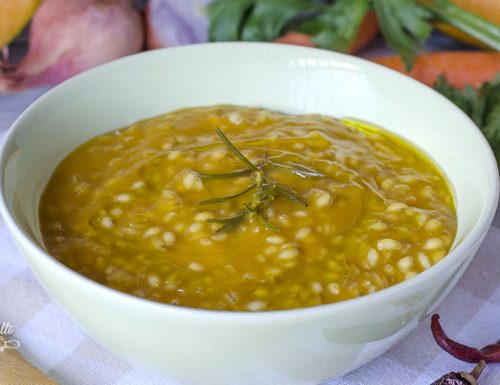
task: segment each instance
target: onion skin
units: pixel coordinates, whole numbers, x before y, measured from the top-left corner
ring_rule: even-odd
[[[207,42],[208,38],[208,16],[206,10],[206,6],[212,1],[208,0],[149,0],[146,6],[145,11],[147,34],[147,49],[153,49]]]
[[[0,76],[0,92],[7,93],[17,92],[30,87],[59,83],[77,74],[100,64],[140,51],[144,42],[144,25],[140,13],[134,8],[131,0],[44,0],[35,14],[30,30],[28,52],[19,64]]]

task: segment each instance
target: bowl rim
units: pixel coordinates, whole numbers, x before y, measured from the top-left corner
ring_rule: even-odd
[[[360,306],[375,304],[378,300],[398,292],[417,287],[425,281],[438,276],[439,272],[454,264],[460,255],[473,248],[487,232],[494,217],[499,197],[499,179],[496,159],[485,137],[469,117],[449,100],[431,88],[403,74],[363,58],[316,48],[271,43],[249,42],[220,42],[196,44],[148,51],[132,55],[97,66],[73,77],[54,87],[42,95],[20,114],[8,130],[0,147],[0,212],[13,238],[19,239],[28,250],[27,254],[43,259],[44,263],[64,274],[87,290],[93,291],[132,308],[138,308],[158,314],[172,313],[180,316],[201,317],[214,321],[249,322],[292,322],[313,316],[318,317],[327,313],[340,312]],[[16,214],[10,211],[5,192],[5,171],[7,167],[8,151],[25,119],[41,104],[52,98],[74,83],[81,82],[98,71],[111,70],[117,65],[122,65],[139,60],[147,60],[148,56],[164,55],[166,51],[175,56],[178,51],[210,49],[214,46],[224,46],[228,49],[254,49],[258,51],[283,51],[291,57],[302,52],[312,56],[325,55],[344,63],[357,66],[361,71],[372,68],[383,76],[393,77],[400,83],[418,88],[420,92],[427,93],[435,100],[439,99],[450,113],[460,115],[465,126],[472,130],[488,154],[489,162],[487,172],[492,182],[485,201],[483,210],[471,229],[455,247],[440,261],[414,277],[383,289],[374,293],[338,302],[301,308],[252,312],[246,311],[211,310],[172,305],[136,296],[113,289],[78,273],[57,260],[29,237],[18,223]],[[29,257],[25,256],[32,270],[33,266]]]

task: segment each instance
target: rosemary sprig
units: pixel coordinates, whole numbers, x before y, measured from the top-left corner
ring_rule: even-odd
[[[268,161],[264,162],[260,165],[253,164],[225,135],[219,128],[214,128],[217,134],[227,148],[243,163],[249,168],[233,172],[220,174],[208,174],[198,173],[199,176],[206,179],[226,179],[246,175],[253,175],[254,179],[252,183],[244,190],[236,194],[228,196],[201,201],[196,204],[201,205],[221,203],[239,197],[255,189],[255,191],[250,202],[244,203],[244,207],[239,213],[232,217],[215,219],[208,219],[207,222],[222,224],[222,227],[217,230],[219,232],[226,232],[232,230],[241,224],[245,218],[253,219],[258,218],[263,224],[265,228],[274,231],[280,231],[279,227],[272,224],[265,215],[263,204],[273,200],[280,196],[286,198],[295,203],[304,207],[308,206],[307,202],[290,189],[264,175],[264,167],[269,166],[285,169],[302,178],[321,177],[325,175],[314,170],[303,167],[296,167]]]

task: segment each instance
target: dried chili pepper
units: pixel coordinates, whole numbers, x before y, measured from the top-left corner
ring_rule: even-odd
[[[443,349],[451,355],[460,360],[473,363],[479,363],[482,359],[487,363],[496,363],[500,362],[500,340],[493,344],[486,346],[479,350],[459,343],[447,337],[439,321],[439,315],[435,313],[432,317],[431,326],[432,333],[437,344]]]
[[[452,372],[447,374],[443,376],[439,379],[430,385],[478,385],[477,381],[483,370],[485,366],[485,361],[481,360],[477,365],[470,373],[464,372]]]

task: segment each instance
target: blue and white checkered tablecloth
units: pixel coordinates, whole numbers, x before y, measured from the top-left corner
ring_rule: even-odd
[[[52,300],[36,280],[23,256],[18,250],[0,218],[0,322],[10,322],[13,327],[13,337],[21,343],[20,352],[61,385],[181,385],[176,381],[162,378],[152,373],[132,366],[97,344]],[[493,227],[473,262],[452,292],[437,309],[449,335],[463,342],[481,347],[500,338],[500,228]],[[472,365],[458,361],[445,353],[435,344],[430,332],[430,322],[428,318],[407,338],[378,359],[343,377],[326,383],[330,385],[396,385],[403,384],[428,385],[445,373],[454,370],[470,370]],[[481,379],[480,385],[500,385],[500,364],[488,366]]]

